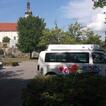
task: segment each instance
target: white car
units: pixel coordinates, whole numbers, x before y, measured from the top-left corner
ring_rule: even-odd
[[[39,53],[35,51],[33,51],[32,54],[31,58],[34,59],[38,59]]]
[[[38,72],[42,74],[42,75],[55,74],[67,74],[75,72],[80,72],[78,73],[85,72],[93,72],[98,73],[102,75],[106,76],[106,53],[101,49],[99,45],[94,45],[90,44],[84,45],[85,44],[81,45],[80,44],[78,45],[49,45],[47,50],[40,52],[38,60],[38,63],[37,68]]]

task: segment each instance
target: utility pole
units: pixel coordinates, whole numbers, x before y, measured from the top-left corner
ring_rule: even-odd
[[[104,24],[106,25],[106,12],[104,12],[105,18]],[[106,44],[106,27],[105,29],[105,46]]]

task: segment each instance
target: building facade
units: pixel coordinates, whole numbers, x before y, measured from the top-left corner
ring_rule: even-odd
[[[8,47],[13,48],[11,47],[16,48],[16,44],[18,43],[18,36],[17,27],[17,23],[10,23],[6,22],[4,23],[0,23],[0,44],[4,43],[3,42],[3,38],[6,37],[7,37],[11,40],[10,41],[8,45]],[[29,17],[27,16],[32,15],[32,12],[30,8],[30,3],[28,0],[27,3],[25,14],[25,17]]]
[[[9,45],[7,46],[12,47],[16,47],[16,45],[18,41],[18,36],[17,27],[17,23],[0,23],[0,43],[3,43],[3,39],[4,37],[8,37],[10,40]]]

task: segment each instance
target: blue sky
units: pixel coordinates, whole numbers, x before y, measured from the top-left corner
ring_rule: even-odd
[[[29,0],[31,4],[31,9],[33,13],[34,16],[38,15],[43,18],[44,18],[46,23],[47,23],[47,27],[54,27],[54,22],[57,21],[58,26],[64,29],[67,25],[71,23],[72,21],[73,20],[64,18],[64,16],[62,14],[61,8],[69,3],[70,0]],[[26,1],[28,0],[0,0],[0,22],[16,22],[19,17],[23,17],[25,12],[26,6]]]
[[[44,19],[47,25],[47,27],[52,28],[54,27],[55,20],[56,21],[59,27],[63,29],[67,29],[68,25],[75,22],[76,20],[83,25],[94,30],[98,31],[102,31],[106,30],[106,25],[104,25],[105,17],[106,16],[102,13],[106,12],[106,7],[102,8],[103,9],[99,8],[94,10],[93,8],[93,4],[92,0],[29,0],[31,4],[31,9],[33,13],[34,16],[38,16],[38,15]],[[26,1],[28,0],[0,0],[0,22],[15,22],[17,21],[19,17],[23,17],[26,9]]]

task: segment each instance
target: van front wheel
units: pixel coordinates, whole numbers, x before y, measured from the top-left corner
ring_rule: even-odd
[[[40,73],[42,76],[43,74],[43,68],[41,68]]]
[[[56,73],[52,72],[50,72],[45,75],[47,76],[56,76]]]

